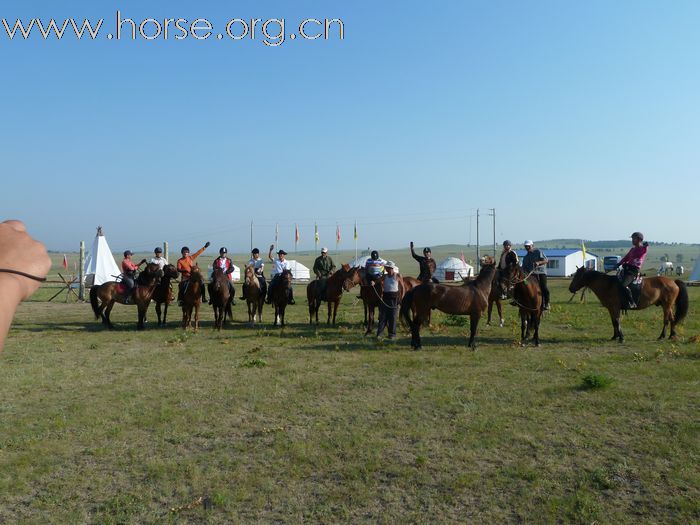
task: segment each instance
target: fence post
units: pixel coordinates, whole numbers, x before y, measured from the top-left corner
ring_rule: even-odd
[[[84,241],[80,241],[79,260],[79,269],[78,267],[79,275],[79,299],[83,302],[85,299],[85,284],[84,282],[85,278],[84,271],[85,249],[85,245]]]
[[[168,243],[169,242],[165,241],[163,243],[164,258],[169,261],[169,256]]]

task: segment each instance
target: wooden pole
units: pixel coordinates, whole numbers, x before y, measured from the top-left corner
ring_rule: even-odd
[[[168,259],[169,253],[168,242],[166,241],[163,242],[163,247],[164,257],[167,261]]]
[[[85,245],[84,241],[80,241],[79,258],[79,269],[78,267],[79,275],[79,300],[84,301],[85,299],[85,282],[84,284],[85,277],[84,272],[85,250]]]

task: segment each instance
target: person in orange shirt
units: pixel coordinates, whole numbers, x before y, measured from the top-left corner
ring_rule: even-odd
[[[197,258],[211,245],[207,241],[204,246],[192,255],[190,255],[190,251],[188,247],[182,247],[181,251],[182,257],[177,262],[177,270],[181,275],[181,282],[179,283],[178,296],[178,304],[181,304],[184,293],[187,288],[191,270],[194,265]],[[206,298],[205,287],[202,287],[202,301],[206,303]]]

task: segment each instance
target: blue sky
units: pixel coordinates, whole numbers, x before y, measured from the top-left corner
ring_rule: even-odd
[[[103,225],[113,249],[149,249],[160,241],[197,245],[207,240],[236,252],[249,249],[251,219],[256,246],[273,242],[275,224],[280,223],[280,247],[292,248],[294,223],[300,224],[300,249],[313,247],[313,223],[318,222],[322,244],[334,245],[336,223],[340,224],[344,249],[353,248],[352,227],[357,220],[360,247],[396,248],[413,240],[419,245],[476,242],[474,211],[482,209],[481,235],[487,244],[492,234],[487,208],[497,208],[497,239],[554,238],[614,239],[641,229],[650,240],[700,242],[699,180],[700,6],[697,2],[603,1],[456,1],[444,2],[286,1],[236,2],[2,2],[0,19],[106,19],[96,41],[42,40],[36,32],[29,40],[9,40],[0,26],[0,63],[3,70],[0,139],[2,185],[0,217],[24,219],[32,232],[54,250],[74,249],[80,239],[90,241],[98,224]],[[220,30],[230,18],[286,18],[288,35],[303,18],[340,18],[345,24],[345,40],[288,40],[280,47],[267,47],[259,40],[109,41],[117,9],[130,19],[207,18]]]

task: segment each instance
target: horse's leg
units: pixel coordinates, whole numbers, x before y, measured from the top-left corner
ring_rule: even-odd
[[[374,316],[375,310],[374,305],[367,304],[367,319],[366,330],[365,335],[369,335],[372,332],[374,324]]]
[[[194,310],[195,310],[194,315],[195,315],[194,326],[194,332],[198,331],[199,327],[199,313],[200,305],[199,303],[195,303]]]
[[[470,315],[470,336],[468,346],[474,350],[476,350],[475,337],[477,329],[481,314],[480,312],[472,312]]]
[[[111,331],[114,327],[112,323],[111,322],[110,317],[111,311],[115,303],[115,301],[110,301],[110,302],[106,307],[103,314],[103,318],[105,323]]]
[[[675,336],[675,332],[673,328],[673,313],[669,305],[664,305],[663,308],[664,319],[663,320],[663,328],[661,334],[658,339],[660,340],[665,339],[666,335],[667,326],[671,323],[671,337]]]
[[[532,314],[532,323],[534,326],[534,332],[533,339],[536,347],[540,347],[539,332],[539,326],[541,318],[539,311]]]
[[[337,311],[339,306],[340,298],[333,302],[333,314],[332,325],[334,326],[336,325],[336,321]],[[330,302],[329,304],[329,311],[330,309]],[[330,310],[329,313],[330,315]]]
[[[282,304],[280,307],[280,323],[281,327],[284,327],[285,325],[284,317],[286,308],[286,304]]]
[[[619,340],[619,342],[623,342],[624,338],[621,328],[620,324],[621,308],[612,306],[608,308],[614,332],[611,340]]]
[[[487,317],[487,321],[486,323],[489,327],[491,324],[491,320],[493,305],[495,301],[495,300],[490,297],[489,298],[488,302]]]
[[[161,326],[162,321],[161,320],[161,303],[157,302],[156,301],[154,308],[157,315],[157,326]]]
[[[500,298],[497,298],[495,302],[496,302],[497,309],[499,317],[499,327],[503,327],[504,325],[504,319],[502,309],[502,303]]]
[[[138,319],[137,324],[137,329],[142,331],[145,327],[144,322],[146,311],[146,309],[140,302],[137,306],[137,315]]]
[[[527,338],[526,330],[527,328],[527,317],[521,308],[520,312],[521,326],[521,345],[522,345],[526,344]]]
[[[166,301],[164,304],[162,326],[166,326],[167,322],[167,312],[168,314],[169,301]]]

